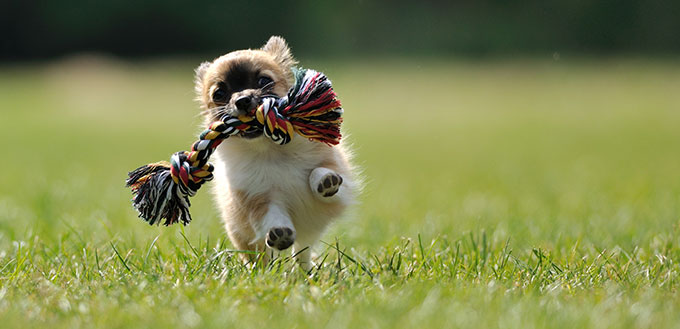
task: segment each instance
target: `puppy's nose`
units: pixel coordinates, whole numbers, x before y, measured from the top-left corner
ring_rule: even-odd
[[[253,98],[250,96],[240,96],[235,102],[235,104],[238,110],[245,112],[249,112],[253,107],[254,103]]]

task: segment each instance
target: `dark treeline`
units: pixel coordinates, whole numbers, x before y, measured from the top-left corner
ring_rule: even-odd
[[[320,55],[361,55],[368,54],[493,56],[511,53],[527,54],[560,52],[582,54],[630,53],[635,54],[680,54],[680,0],[530,0],[513,2],[498,0],[466,1],[377,1],[361,0],[331,1],[317,0],[213,1],[193,2],[185,0],[107,1],[77,0],[49,1],[27,0],[0,0],[0,29],[5,33],[0,40],[0,59],[7,60],[41,59],[81,52],[105,52],[123,56],[148,56],[174,54],[221,53],[232,49],[259,46],[271,34],[284,35],[298,52]]]

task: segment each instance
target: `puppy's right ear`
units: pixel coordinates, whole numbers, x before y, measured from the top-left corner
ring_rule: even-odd
[[[196,95],[199,101],[203,100],[202,99],[204,79],[207,70],[211,64],[211,62],[202,62],[195,70],[195,89]]]

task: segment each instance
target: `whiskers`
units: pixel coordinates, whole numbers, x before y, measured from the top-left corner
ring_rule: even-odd
[[[273,81],[270,82],[260,88],[260,90],[264,93],[272,91],[270,89],[274,86],[275,82]]]
[[[229,112],[226,105],[221,105],[223,106],[219,106],[207,109],[200,112],[199,115],[204,115],[204,116],[208,115],[216,119],[221,117]]]
[[[270,98],[268,97],[275,98],[280,98],[278,95],[274,94],[272,90],[275,83],[273,81],[260,88],[260,95],[258,95],[260,102],[265,98]]]

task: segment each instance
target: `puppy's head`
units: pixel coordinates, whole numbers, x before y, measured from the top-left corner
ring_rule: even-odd
[[[217,119],[223,114],[227,113],[235,116],[247,114],[256,108],[260,102],[261,97],[269,95],[283,97],[291,87],[293,83],[292,67],[297,63],[293,57],[288,46],[283,38],[273,35],[261,49],[251,50],[253,49],[235,51],[222,56],[211,62],[204,62],[196,70],[195,87],[199,103],[211,121]],[[244,137],[250,138],[260,136],[261,131],[242,135]]]

